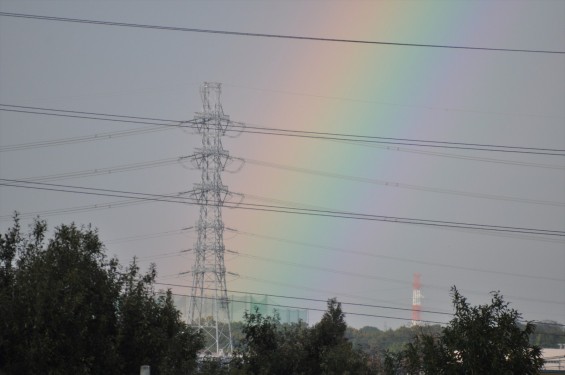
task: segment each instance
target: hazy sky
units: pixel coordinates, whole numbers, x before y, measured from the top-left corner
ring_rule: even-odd
[[[0,103],[4,104],[189,121],[201,107],[199,87],[204,80],[223,83],[222,106],[232,120],[260,127],[371,136],[565,150],[565,54],[554,54],[415,47],[249,37],[0,17]],[[499,290],[526,318],[565,321],[565,237],[477,231],[381,222],[228,209],[223,214],[225,226],[240,232],[225,231],[225,247],[240,254],[227,253],[228,283],[228,289],[326,300],[335,296],[341,301],[410,308],[413,273],[421,273],[424,310],[451,312],[449,289],[455,284],[473,304],[488,302],[490,291]],[[237,138],[224,138],[224,149],[248,161],[238,173],[224,173],[223,181],[232,191],[246,194],[245,203],[309,207],[397,217],[565,231],[565,157],[396,145],[364,144],[245,133]],[[0,1],[0,11],[175,27],[388,42],[534,50],[565,51],[565,2],[561,1],[285,1]],[[116,131],[144,128],[148,125],[68,118],[0,111],[0,179],[48,178],[47,183],[168,195],[190,190],[200,174],[174,159],[191,154],[200,143],[199,135],[174,128],[116,138]],[[114,204],[125,199],[35,190],[1,186],[0,191],[0,230],[7,230],[13,210],[21,211],[26,225],[40,212],[51,227],[70,222],[95,225],[109,252],[125,263],[137,255],[144,267],[155,261],[161,282],[191,285],[191,275],[178,275],[192,267],[193,257],[179,251],[193,247],[195,232],[181,229],[195,225],[198,207],[174,203]],[[347,316],[352,326],[373,325],[383,329],[408,323],[402,319]],[[96,135],[103,140],[10,150],[6,146]],[[344,311],[410,319],[410,311],[344,306]],[[275,298],[280,304],[325,309],[324,303]],[[53,179],[54,175],[105,169],[105,174]],[[423,319],[446,322],[447,316],[424,313]],[[117,171],[117,167],[143,163],[135,170]],[[188,288],[174,287],[176,293],[188,293]],[[311,322],[320,314],[311,312]],[[100,137],[111,131],[113,138]]]

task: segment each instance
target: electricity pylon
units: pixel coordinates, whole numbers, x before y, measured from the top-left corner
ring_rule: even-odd
[[[195,166],[201,170],[201,182],[195,184],[191,195],[199,204],[200,215],[196,225],[198,235],[194,250],[196,258],[192,269],[193,283],[189,306],[189,323],[204,332],[207,352],[220,356],[232,352],[233,348],[231,333],[230,312],[226,283],[226,270],[224,262],[225,248],[223,238],[224,226],[222,218],[222,206],[231,195],[226,185],[222,183],[221,174],[231,160],[228,152],[223,149],[221,139],[233,124],[223,112],[220,100],[221,84],[204,82],[200,90],[203,106],[203,112],[197,112],[192,122],[202,138],[202,148],[196,148],[192,159]]]

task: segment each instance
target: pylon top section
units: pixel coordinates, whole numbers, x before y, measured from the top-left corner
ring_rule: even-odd
[[[223,117],[223,109],[221,103],[221,83],[213,82],[204,82],[201,87],[200,92],[202,100],[203,108],[203,112],[207,114],[213,114],[220,117]]]
[[[417,273],[414,273],[413,282],[413,289],[417,290],[421,289],[421,284],[420,277],[421,279],[421,274]]]
[[[229,116],[224,115],[221,100],[221,84],[213,82],[204,82],[200,88],[200,92],[203,108],[203,112],[197,112],[195,116],[196,121],[195,126],[199,133],[203,134],[211,132],[220,136],[225,135],[227,129],[230,125]]]

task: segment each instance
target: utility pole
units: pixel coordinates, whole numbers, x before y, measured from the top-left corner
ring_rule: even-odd
[[[222,205],[231,196],[227,186],[222,183],[221,175],[231,158],[222,145],[221,139],[232,124],[228,116],[224,115],[220,99],[222,84],[205,82],[200,89],[204,111],[196,113],[193,123],[197,131],[202,137],[202,148],[196,148],[192,160],[196,167],[201,170],[201,183],[195,183],[191,195],[198,202],[200,215],[196,225],[198,235],[194,250],[196,258],[192,269],[193,281],[189,305],[189,324],[203,331],[206,341],[206,352],[219,356],[223,356],[233,351],[231,332],[230,311],[226,283],[226,270],[224,262],[225,248],[223,238],[224,226],[222,218]]]

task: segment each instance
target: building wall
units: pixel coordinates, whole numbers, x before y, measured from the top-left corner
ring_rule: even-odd
[[[542,348],[542,357],[544,358],[545,362],[543,369],[549,371],[562,371],[565,375],[565,348],[558,349],[546,348]],[[553,373],[555,372],[548,372]]]

